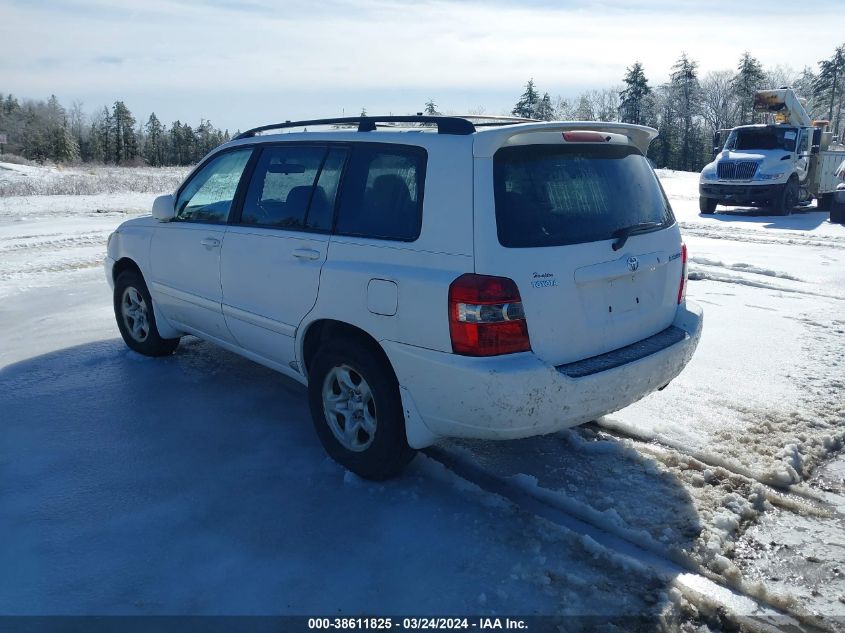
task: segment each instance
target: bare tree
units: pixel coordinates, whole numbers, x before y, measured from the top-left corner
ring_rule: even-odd
[[[712,131],[733,127],[737,119],[737,104],[734,91],[732,87],[734,75],[732,70],[710,71],[701,82],[701,114]]]
[[[786,86],[790,87],[794,86],[799,74],[795,69],[789,66],[779,64],[772,68],[766,68],[764,72],[765,77],[764,84],[765,88],[770,89],[774,89],[781,88]]]

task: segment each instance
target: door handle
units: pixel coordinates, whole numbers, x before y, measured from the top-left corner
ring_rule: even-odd
[[[204,246],[208,248],[215,248],[220,246],[220,240],[213,238],[204,238],[199,242]]]
[[[300,259],[315,260],[319,259],[321,255],[319,251],[312,249],[296,249],[292,251],[292,255],[297,258]]]

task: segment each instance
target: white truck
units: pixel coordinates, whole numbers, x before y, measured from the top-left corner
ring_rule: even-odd
[[[806,204],[815,198],[819,210],[830,210],[833,194],[839,181],[835,172],[845,156],[845,147],[835,143],[827,121],[811,121],[801,101],[790,88],[772,90],[761,90],[755,94],[754,111],[772,114],[773,123],[741,126],[716,132],[713,161],[704,167],[700,175],[699,196],[700,211],[704,214],[713,214],[718,204],[769,207],[778,215],[788,215],[798,204]]]

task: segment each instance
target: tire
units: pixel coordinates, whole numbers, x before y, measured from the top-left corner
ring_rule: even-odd
[[[142,275],[134,270],[127,270],[119,274],[115,282],[113,302],[117,324],[123,339],[127,346],[137,352],[147,356],[158,357],[173,354],[179,343],[179,338],[169,339],[160,337],[156,324],[152,300]]]
[[[797,179],[793,177],[783,187],[780,196],[775,200],[772,209],[775,215],[784,216],[788,216],[798,203],[799,193],[799,188]]]
[[[817,211],[830,211],[833,199],[833,193],[826,193],[817,199]]]
[[[841,205],[833,204],[830,213],[830,222],[832,223],[845,224],[845,205]]]
[[[397,379],[386,359],[358,340],[346,338],[328,340],[316,353],[309,371],[309,403],[316,432],[325,450],[336,462],[363,478],[370,480],[385,480],[398,475],[417,453],[407,443],[403,411]],[[350,415],[350,408],[356,409]]]
[[[712,214],[715,212],[717,205],[717,200],[713,198],[708,198],[700,195],[699,200],[699,206],[701,214]]]

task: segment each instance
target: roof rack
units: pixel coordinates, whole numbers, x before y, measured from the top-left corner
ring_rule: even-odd
[[[511,125],[523,123],[537,123],[545,121],[538,119],[510,116],[492,115],[474,114],[472,115],[451,115],[453,116],[471,121],[475,127],[487,127]]]
[[[476,129],[472,122],[463,117],[441,116],[371,116],[332,118],[297,121],[286,121],[282,123],[266,125],[250,129],[238,135],[234,140],[255,137],[258,133],[271,130],[324,125],[350,125],[357,124],[359,132],[368,132],[377,130],[377,123],[423,123],[436,124],[439,134],[466,135],[474,133]]]

